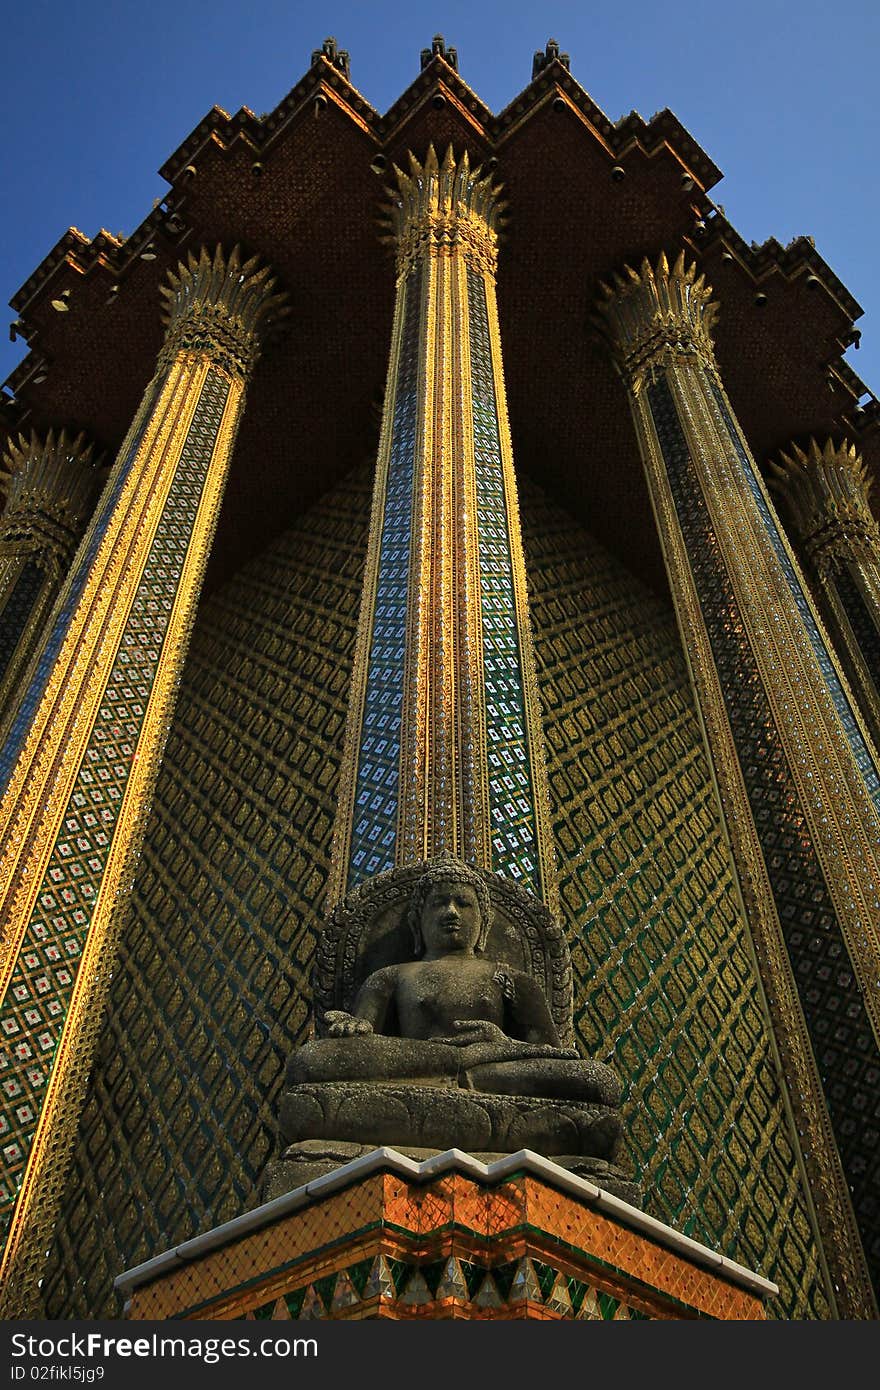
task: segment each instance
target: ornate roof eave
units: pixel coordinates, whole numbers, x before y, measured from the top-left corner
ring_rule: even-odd
[[[774,423],[760,440],[761,451],[784,446],[800,429],[845,434],[867,449],[873,471],[880,469],[880,408],[858,377],[843,357],[861,309],[806,237],[783,247],[773,237],[761,247],[747,245],[706,193],[720,177],[716,167],[668,110],[646,121],[634,112],[613,124],[559,61],[551,61],[505,110],[495,117],[440,54],[434,56],[384,116],[379,116],[336,66],[320,55],[273,112],[261,117],[245,107],[232,117],[216,106],[161,168],[172,187],[128,238],[121,240],[102,230],[91,241],[74,228],[66,232],[11,302],[20,319],[15,328],[31,350],[8,379],[18,399],[1,398],[0,434],[57,422],[88,430],[103,448],[117,444],[135,392],[145,384],[161,342],[157,284],[187,251],[218,238],[242,241],[250,252],[274,259],[274,223],[260,212],[262,193],[299,150],[312,148],[314,130],[327,131],[321,149],[346,151],[328,165],[335,186],[357,187],[355,211],[366,236],[374,219],[370,168],[377,152],[399,163],[410,147],[421,158],[432,139],[438,148],[468,149],[476,163],[497,156],[497,174],[511,190],[521,169],[519,132],[529,130],[550,149],[557,120],[573,129],[584,153],[583,176],[623,188],[653,211],[654,241],[640,244],[638,225],[618,217],[622,259],[690,249],[723,301],[727,352],[735,355],[738,332],[748,333],[759,292],[767,291],[769,317],[781,305],[782,345],[793,364],[807,347],[797,381],[810,388],[789,398],[761,386],[755,412]],[[522,303],[525,262],[516,262],[517,239],[547,232],[536,203],[518,198],[504,278],[514,286],[510,303]],[[76,412],[86,363],[105,354],[100,381],[114,384]],[[578,285],[569,273],[568,309],[617,263],[592,260]],[[375,294],[362,336],[381,338],[380,308]],[[79,323],[53,309],[50,302],[68,292]],[[217,197],[228,176],[240,202],[230,209]],[[109,346],[120,330],[126,335],[123,369]],[[511,377],[516,377],[516,336],[508,331]],[[327,265],[328,280],[322,292],[332,298],[335,266]],[[300,287],[308,307],[316,281],[311,278]],[[619,185],[617,164],[629,182]],[[520,428],[528,439],[527,411]]]
[[[636,111],[614,124],[558,59],[553,61],[496,117],[441,55],[435,55],[388,111],[381,117],[343,74],[321,55],[271,113],[261,117],[245,106],[232,116],[216,104],[158,171],[173,186],[167,196],[124,241],[102,229],[91,241],[75,228],[68,229],[9,303],[20,317],[58,269],[65,265],[86,274],[99,264],[118,280],[156,234],[162,235],[185,198],[187,172],[208,143],[226,151],[242,138],[257,156],[272,146],[299,114],[323,92],[382,145],[392,141],[401,128],[440,87],[453,98],[461,114],[487,144],[499,146],[557,91],[565,95],[616,159],[638,146],[648,157],[665,147],[701,186],[694,189],[695,201],[721,178],[721,172],[667,107],[647,122]],[[778,269],[790,280],[802,268],[813,272],[851,320],[861,316],[861,307],[805,237],[784,248],[772,237],[759,248],[749,246],[707,198],[705,206],[696,209],[711,221],[714,241],[723,236],[756,283]],[[186,238],[171,234],[171,254],[175,255]],[[17,390],[21,365],[11,374],[7,384]],[[705,240],[694,247],[698,254],[712,244]],[[21,337],[30,338],[26,321],[20,328]]]
[[[158,174],[174,187],[210,141],[227,150],[238,138],[244,138],[255,151],[262,152],[278,139],[293,118],[321,92],[330,97],[360,125],[371,130],[378,126],[381,117],[349,80],[322,55],[307,70],[303,76],[270,113],[260,116],[245,106],[232,116],[217,105],[212,108],[161,167]]]
[[[484,141],[491,141],[490,128],[494,117],[489,109],[441,54],[433,56],[415,79],[379,120],[376,131],[384,144],[393,141],[404,124],[439,91],[451,98],[454,105]]]
[[[615,124],[602,110],[560,60],[556,59],[547,65],[519,95],[499,115],[489,118],[488,129],[493,139],[500,145],[554,90],[565,96],[615,157],[620,157],[636,144],[649,155],[666,145],[705,192],[722,178],[722,173],[694,138],[667,107],[647,122],[634,110]]]
[[[704,252],[717,245],[730,251],[749,271],[756,284],[779,270],[789,281],[800,274],[814,274],[821,282],[821,286],[833,299],[843,315],[854,321],[863,315],[862,307],[816,249],[811,238],[801,234],[784,246],[772,235],[761,244],[747,243],[722,212],[713,206],[706,217],[706,233],[696,246],[696,250]]]
[[[773,236],[761,244],[747,243],[722,212],[712,205],[701,221],[705,227],[688,239],[690,247],[711,278],[718,256],[733,260],[757,291],[779,274],[790,286],[801,280],[812,290],[827,296],[844,325],[831,344],[826,362],[829,378],[848,398],[838,411],[839,430],[861,437],[880,426],[880,401],[844,357],[844,353],[859,339],[852,326],[864,313],[862,307],[816,249],[811,237],[800,235],[784,246]],[[870,397],[866,403],[860,404],[865,396]]]

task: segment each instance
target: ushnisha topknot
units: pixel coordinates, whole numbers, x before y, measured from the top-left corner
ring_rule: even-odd
[[[412,934],[415,955],[420,955],[424,948],[421,927],[421,922],[428,894],[435,885],[442,882],[460,884],[470,887],[476,895],[480,916],[480,932],[475,948],[479,953],[484,950],[491,923],[491,904],[488,888],[484,879],[476,869],[462,861],[449,856],[442,856],[429,861],[414,890],[407,911],[406,919]]]

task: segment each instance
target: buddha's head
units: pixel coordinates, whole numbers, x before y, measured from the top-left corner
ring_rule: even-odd
[[[407,920],[412,932],[414,955],[445,955],[459,952],[468,953],[484,951],[491,921],[490,897],[486,883],[477,871],[463,862],[450,857],[431,860],[415,888],[408,909]]]

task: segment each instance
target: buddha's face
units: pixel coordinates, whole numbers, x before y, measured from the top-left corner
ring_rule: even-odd
[[[425,955],[435,957],[457,952],[472,953],[479,938],[481,925],[480,908],[475,891],[466,884],[440,881],[430,888],[424,905],[421,926]]]

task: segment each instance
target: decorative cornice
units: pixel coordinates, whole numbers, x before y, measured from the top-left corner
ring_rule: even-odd
[[[431,46],[422,50],[420,56],[420,65],[422,70],[429,66],[433,59],[439,56],[456,72],[458,71],[458,56],[456,48],[447,46],[443,34],[434,34]]]
[[[627,265],[621,274],[615,273],[611,284],[601,285],[601,297],[593,322],[610,346],[620,371],[636,391],[646,376],[670,360],[689,359],[713,370],[715,366],[712,330],[717,319],[718,307],[702,274],[697,277],[695,263],[686,266],[683,251],[671,269],[665,253],[661,253],[655,267],[645,258],[638,273]]]
[[[394,164],[397,190],[385,189],[390,201],[382,210],[390,230],[383,240],[396,246],[398,274],[405,275],[421,254],[450,254],[457,248],[477,268],[494,275],[497,267],[498,230],[506,203],[500,200],[501,187],[493,184],[491,175],[483,175],[480,167],[472,170],[467,150],[457,161],[450,144],[441,164],[431,144],[423,165],[409,152],[410,171],[408,175]]]
[[[51,429],[44,438],[34,432],[9,443],[0,465],[0,484],[6,492],[6,507],[0,519],[0,554],[29,552],[44,568],[65,570],[92,514],[100,490],[106,478],[106,470],[83,434],[72,437],[63,429],[57,434]]]
[[[350,81],[350,55],[348,51],[339,49],[335,37],[330,36],[325,39],[321,48],[314,51],[311,56],[311,67],[320,66],[322,59],[326,59],[329,64],[343,75],[347,81]]]
[[[532,82],[538,77],[543,70],[555,62],[560,63],[565,70],[570,72],[570,54],[560,52],[560,46],[557,40],[550,38],[547,43],[544,51],[536,51],[533,56],[532,73]]]
[[[218,244],[213,255],[203,246],[197,256],[190,251],[186,265],[180,262],[177,273],[169,272],[169,284],[159,287],[166,301],[162,318],[166,326],[166,340],[159,357],[160,370],[168,365],[180,351],[195,351],[231,374],[247,380],[258,361],[262,345],[290,311],[286,292],[277,288],[277,281],[268,265],[261,266],[257,256],[242,262],[240,248],[236,246],[228,256]]]
[[[880,561],[880,529],[871,511],[869,500],[871,481],[866,468],[854,445],[845,440],[838,445],[829,438],[823,447],[812,438],[806,450],[792,443],[789,453],[781,452],[780,461],[768,464],[770,488],[784,501],[787,515],[807,558],[818,571],[837,568],[852,560]]]

